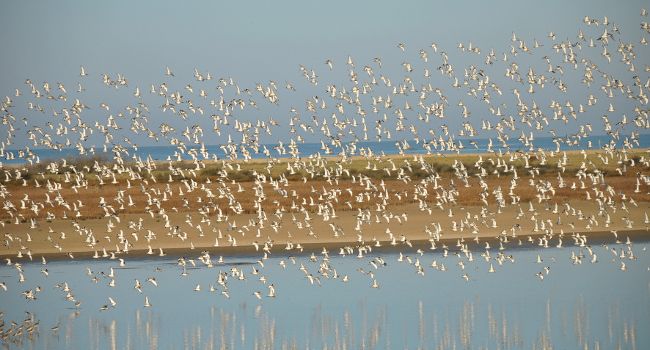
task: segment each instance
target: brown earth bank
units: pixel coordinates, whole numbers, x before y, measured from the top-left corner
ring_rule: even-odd
[[[277,159],[246,162],[176,162],[126,165],[101,161],[62,161],[23,167],[4,168],[4,179],[0,179],[0,193],[4,204],[0,212],[1,233],[4,239],[0,255],[7,257],[36,255],[63,256],[140,254],[150,252],[207,249],[223,254],[268,249],[331,246],[399,246],[419,242],[504,238],[528,241],[528,236],[541,235],[554,239],[598,232],[636,232],[635,236],[645,237],[649,225],[647,210],[650,206],[650,164],[647,150],[606,151],[546,152],[424,156],[389,156],[346,159],[341,158]]]

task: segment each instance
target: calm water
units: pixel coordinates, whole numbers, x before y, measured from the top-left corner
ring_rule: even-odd
[[[342,148],[328,145],[330,154],[327,154],[320,143],[302,143],[297,145],[301,158],[319,154],[323,156],[345,154],[349,156],[368,154],[369,149],[373,154],[384,154],[388,155],[399,154],[400,150],[405,154],[448,153],[456,152],[440,148],[436,149],[432,147],[428,150],[411,140],[406,146],[402,143],[397,146],[397,141],[386,141],[382,142],[360,142],[343,144]],[[492,148],[496,152],[503,152],[520,150],[524,151],[541,149],[548,150],[556,150],[558,146],[562,150],[600,149],[606,146],[621,148],[627,143],[632,143],[625,137],[615,140],[606,135],[588,137],[579,139],[573,138],[554,139],[550,137],[540,137],[533,140],[527,145],[517,138],[511,138],[505,148],[500,142],[494,142]],[[57,160],[64,158],[79,156],[79,151],[73,147],[59,150],[47,149],[31,149],[31,154],[16,150],[7,150],[0,154],[0,161],[7,164],[17,164],[26,163],[30,158],[33,162],[38,158],[42,160]],[[177,148],[172,146],[143,146],[136,149],[124,146],[121,157],[131,159],[134,155],[143,160],[150,158],[157,161],[163,161],[170,157],[175,160],[175,154],[179,152]],[[485,153],[488,149],[488,139],[460,139],[455,141],[458,147],[458,140],[463,147],[459,153]],[[243,158],[240,147],[236,148],[235,153],[227,153],[218,145],[209,145],[204,148],[212,160],[215,155],[218,159]],[[265,145],[273,157],[291,157],[288,143],[282,145],[287,153],[281,154],[276,144]],[[650,135],[639,135],[637,144],[630,144],[635,148],[650,148]],[[247,149],[253,159],[259,159],[267,157],[261,148],[258,153],[251,149]],[[113,159],[113,154],[109,148],[106,153],[99,147],[95,154],[102,155],[109,159]],[[187,148],[195,150],[198,159],[204,159],[200,152],[200,146]],[[183,154],[181,158],[185,160],[192,160],[191,156]]]
[[[25,281],[21,284],[15,266],[1,266],[0,280],[7,284],[8,292],[0,291],[6,331],[12,320],[21,323],[29,311],[39,323],[38,332],[31,337],[13,337],[18,344],[2,342],[4,348],[51,349],[251,349],[257,348],[340,349],[417,349],[615,349],[650,349],[650,260],[648,243],[592,247],[599,260],[592,264],[586,248],[508,249],[502,265],[495,260],[499,251],[492,248],[490,253],[496,273],[488,273],[489,265],[476,248],[473,261],[456,255],[452,246],[447,258],[440,252],[426,252],[422,257],[412,250],[400,261],[397,252],[382,254],[386,266],[373,267],[370,262],[378,256],[370,254],[362,258],[329,254],[329,279],[318,272],[324,257],[297,256],[295,265],[286,257],[274,256],[265,260],[263,269],[255,257],[226,258],[223,264],[207,267],[196,260],[198,268],[188,268],[186,277],[174,256],[155,260],[127,259],[123,269],[117,260],[53,261],[44,266],[39,262],[23,264]],[[221,270],[230,274],[227,281],[229,300],[223,296],[216,277]],[[65,298],[66,292],[56,285],[67,282],[72,294],[82,304],[77,308]],[[259,280],[262,275],[276,287],[276,298],[267,297],[269,289]],[[20,292],[42,288],[34,300],[27,300]],[[244,281],[232,276],[232,268],[244,271]],[[108,286],[111,266],[114,270],[115,287]],[[135,279],[142,281],[142,294],[133,288]],[[424,275],[416,274],[416,257],[423,267]],[[571,255],[583,256],[581,265],[572,263]],[[156,277],[159,287],[146,282],[147,277]],[[371,288],[373,278],[366,274],[373,272],[379,288]],[[310,284],[307,275],[319,276],[320,280]],[[149,298],[152,307],[144,308],[145,295]],[[110,306],[109,295],[117,302],[115,307]],[[344,275],[349,276],[349,283],[341,282]],[[253,294],[260,290],[261,301]],[[49,277],[40,271],[47,267]],[[435,259],[438,268],[430,267]],[[258,275],[253,274],[253,268],[260,270]],[[627,257],[620,259],[622,249]],[[332,278],[334,268],[339,276]],[[299,270],[302,263],[307,273]],[[109,310],[99,311],[104,304]],[[199,283],[201,291],[194,290]]]

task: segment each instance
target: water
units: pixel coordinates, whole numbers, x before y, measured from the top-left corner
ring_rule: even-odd
[[[323,156],[346,154],[350,156],[368,154],[369,149],[374,154],[396,155],[401,151],[406,154],[447,153],[455,152],[443,147],[426,149],[422,143],[418,144],[411,140],[406,146],[402,143],[397,146],[398,141],[384,141],[382,142],[356,142],[352,148],[351,143],[344,143],[341,147],[329,145],[330,151],[328,155],[320,143],[303,143],[297,145],[301,157],[307,157],[319,154]],[[630,140],[623,138],[614,141],[610,136],[604,135],[580,138],[568,138],[556,139],[549,137],[540,137],[533,140],[527,146],[523,141],[516,138],[510,139],[506,147],[495,141],[492,148],[495,152],[515,151],[520,150],[525,151],[542,149],[547,150],[556,150],[558,146],[560,150],[600,149],[606,145],[621,148]],[[0,154],[0,160],[6,164],[21,164],[26,163],[30,160],[59,160],[63,158],[73,158],[79,156],[79,151],[74,148],[64,148],[59,150],[51,149],[30,149],[31,154],[22,150],[8,150]],[[180,153],[177,147],[171,146],[142,146],[135,149],[131,147],[119,147],[122,151],[122,157],[130,159],[135,156],[143,160],[150,158],[157,161],[163,161],[169,158],[176,160],[175,153]],[[456,146],[462,145],[461,153],[484,153],[488,151],[488,139],[458,139],[454,141]],[[241,148],[237,146],[236,153],[226,153],[220,145],[207,145],[205,149],[211,160],[215,156],[219,159],[234,158],[243,159]],[[277,144],[265,145],[273,157],[290,157],[288,144],[283,145],[287,153],[281,154],[277,148]],[[632,144],[636,148],[650,148],[650,137],[642,134],[638,139],[638,144]],[[114,149],[107,149],[105,153],[102,148],[97,148],[94,153],[102,156],[112,160]],[[247,148],[252,159],[262,159],[266,157],[261,148],[257,154],[253,149]],[[188,148],[196,151],[197,158],[204,159],[200,152],[200,146]],[[182,154],[180,159],[191,160],[191,156],[187,154]]]
[[[123,269],[116,260],[61,261],[23,263],[25,282],[19,284],[17,270],[12,266],[0,267],[0,280],[7,284],[8,292],[0,291],[6,331],[12,320],[21,323],[29,311],[39,323],[38,334],[18,338],[19,344],[1,343],[6,348],[63,349],[252,349],[256,348],[341,349],[543,349],[645,349],[650,348],[650,334],[646,331],[650,321],[650,243],[593,246],[599,262],[591,264],[587,248],[508,249],[502,253],[513,256],[514,263],[507,259],[501,264],[494,260],[498,253],[497,248],[490,251],[496,273],[488,273],[489,265],[477,249],[472,262],[451,253],[445,258],[440,252],[427,252],[421,257],[414,251],[402,250],[406,256],[401,263],[397,251],[380,255],[388,265],[375,268],[369,264],[377,255],[341,257],[331,253],[330,270],[336,269],[339,279],[327,278],[318,272],[323,257],[317,253],[315,262],[308,256],[297,256],[295,265],[285,256],[272,256],[260,265],[255,257],[231,257],[211,268],[196,261],[198,268],[189,268],[184,277],[175,257],[155,259],[128,258]],[[246,278],[242,281],[231,276],[227,279],[229,300],[223,296],[216,279],[219,272],[230,272],[232,268],[243,270]],[[63,297],[67,294],[55,285],[67,282],[75,299],[82,303],[78,309]],[[262,275],[276,287],[276,298],[267,297],[268,289],[259,279]],[[42,287],[35,300],[27,300],[20,292]],[[585,256],[582,264],[572,264],[572,253]],[[110,267],[114,267],[115,287],[108,286]],[[424,275],[419,275],[414,265],[416,257],[422,263]],[[320,283],[310,284],[305,274],[320,276]],[[142,284],[142,294],[133,288],[136,277]],[[367,275],[371,270],[380,288],[371,288],[373,278]],[[147,277],[156,277],[159,287],[146,282]],[[144,308],[145,295],[149,298],[152,307]],[[49,277],[40,272],[42,268],[48,268]],[[118,303],[110,307],[109,295]],[[621,250],[628,252],[626,258],[620,259]],[[89,267],[96,282],[85,272]],[[341,282],[344,275],[349,276],[349,283]],[[280,266],[280,260],[287,263],[286,270]],[[216,292],[210,292],[210,285],[215,285]],[[261,272],[257,275],[252,273],[254,267]],[[430,267],[435,259],[438,269]],[[253,294],[260,291],[261,301]],[[536,263],[538,254],[544,262]],[[298,269],[303,263],[307,272]],[[109,310],[99,311],[104,304]],[[198,283],[201,291],[193,291]]]

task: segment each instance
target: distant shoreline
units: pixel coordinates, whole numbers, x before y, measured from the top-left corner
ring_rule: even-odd
[[[355,154],[349,157],[361,156],[360,149],[371,149],[374,155],[399,155],[399,150],[395,145],[403,140],[396,139],[380,141],[362,141],[343,143],[342,149],[327,143],[326,145],[334,150],[328,155],[321,147],[321,142],[311,142],[297,143],[296,145],[301,153],[300,158],[306,158],[320,154],[321,158],[332,157],[342,157],[341,152],[353,143],[356,149]],[[458,138],[453,140],[455,146],[459,142],[464,145],[462,149],[451,149],[441,150],[433,149],[429,153],[423,145],[410,141],[410,148],[405,150],[404,155],[451,155],[486,154],[488,148],[487,144],[489,139]],[[73,147],[67,147],[58,149],[46,148],[32,148],[28,146],[24,148],[2,150],[6,153],[10,152],[14,154],[27,150],[39,156],[42,161],[50,161],[73,157],[102,157],[111,159],[113,155],[112,147],[105,152],[99,147],[89,145],[86,149],[95,149],[95,152],[79,156],[77,148]],[[137,154],[142,158],[147,155],[152,156],[156,162],[164,162],[166,157],[172,155],[178,150],[178,146],[168,145],[150,145],[146,146],[139,146],[119,147],[128,151],[130,155]],[[222,149],[226,144],[203,145],[191,144],[183,147],[187,149],[199,150],[204,146],[211,157],[215,155],[219,157],[219,161],[224,160],[230,161],[228,155],[224,153]],[[532,152],[518,139],[513,137],[509,141],[507,150],[496,142],[492,147],[495,152]],[[279,143],[259,144],[260,149],[259,153],[251,153],[252,158],[256,160],[263,160],[268,159],[262,151],[263,147],[268,148],[272,158],[281,159],[290,158],[287,150],[287,155],[279,155],[275,148]],[[541,149],[547,151],[554,151],[556,147],[554,140],[559,139],[565,140],[565,138],[539,137],[532,141],[535,153]],[[596,151],[603,150],[601,140],[606,144],[613,140],[606,135],[596,135],[583,138],[580,144],[590,140],[599,142],[586,151]],[[24,165],[29,163],[27,158],[16,158],[8,161],[5,154],[0,160],[3,166],[14,165]],[[639,140],[641,144],[636,149],[650,149],[650,142],[642,142],[650,139],[650,133],[645,138],[640,135]],[[561,147],[560,151],[578,151],[579,146],[568,146],[565,141],[560,143]],[[237,149],[238,157],[237,161],[243,161],[241,151],[241,145],[233,144]],[[183,161],[191,161],[185,153]],[[246,144],[246,149],[250,151],[254,148]],[[289,144],[282,144],[285,149],[289,149]],[[617,143],[620,147],[623,141],[619,140]],[[202,161],[213,161],[213,159],[202,159]],[[476,142],[473,146],[471,142]]]
[[[480,156],[485,157],[501,154],[505,156],[511,154],[536,154],[542,152],[550,154],[559,154],[554,150],[538,149],[534,151],[515,150],[504,152],[495,151],[489,152],[467,152],[463,153],[447,152],[430,153],[380,154],[373,153],[372,156],[360,155],[346,156],[345,158],[349,160],[380,159],[410,159],[421,156],[426,158],[430,157],[455,158],[476,158]],[[198,159],[198,161],[207,164],[216,164],[224,162],[234,164],[238,163],[243,164],[247,163],[254,164],[266,163],[270,160],[277,161],[281,163],[285,163],[289,161],[311,159],[338,160],[343,159],[344,155],[319,155],[292,157],[279,157],[243,159],[237,159],[233,160],[221,158],[217,160],[211,159]],[[117,163],[111,157],[104,157],[102,153],[86,156],[76,156],[57,158],[51,158],[41,159],[41,164],[45,164],[45,162],[59,162],[64,159],[68,161],[101,159],[106,164],[113,164]],[[565,153],[569,155],[582,154],[583,151],[587,154],[606,153],[606,149],[590,149],[586,150],[560,150],[560,153]],[[189,159],[181,159],[180,161],[176,160],[153,160],[153,164],[166,164],[170,162],[177,164],[193,164],[195,160]],[[617,152],[638,153],[647,153],[650,157],[650,147],[640,147],[642,148],[624,149],[616,149]],[[20,168],[34,166],[26,163],[4,163],[0,160],[0,169],[5,168]],[[134,162],[130,160],[127,162]]]

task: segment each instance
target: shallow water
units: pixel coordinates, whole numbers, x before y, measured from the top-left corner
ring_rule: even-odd
[[[225,258],[225,263],[207,267],[196,259],[197,268],[188,268],[186,277],[174,257],[151,260],[127,258],[125,267],[120,269],[118,260],[62,261],[23,263],[25,281],[20,283],[16,266],[0,266],[0,280],[6,283],[8,291],[0,291],[1,309],[4,313],[5,331],[11,327],[11,320],[21,324],[27,316],[40,323],[32,335],[12,336],[0,344],[7,348],[48,349],[253,349],[257,348],[340,349],[417,349],[572,349],[650,349],[650,270],[649,243],[644,243],[593,246],[598,262],[592,264],[587,248],[507,249],[502,265],[494,259],[500,251],[492,247],[490,253],[495,272],[489,273],[489,265],[481,254],[484,250],[473,249],[474,262],[456,255],[457,247],[451,247],[447,258],[439,250],[421,256],[413,250],[403,250],[404,258],[399,262],[399,252],[381,254],[387,266],[369,264],[378,256],[370,254],[360,259],[355,255],[343,257],[330,251],[328,278],[318,272],[324,256],[317,254],[315,263],[309,255],[295,256],[295,265],[285,256],[273,255],[259,264],[256,257]],[[217,280],[218,271],[230,273],[232,268],[244,270],[244,281],[229,275],[227,282],[229,298],[225,297]],[[65,300],[66,293],[56,284],[67,283],[79,307]],[[268,298],[269,289],[258,279],[263,275],[276,288],[276,297]],[[41,287],[34,300],[27,300],[21,292]],[[572,263],[571,254],[584,255],[581,265]],[[108,286],[111,266],[114,270],[115,287]],[[142,294],[133,287],[136,277],[142,284]],[[424,275],[417,274],[416,259],[422,264]],[[147,277],[156,277],[159,287],[146,282]],[[371,288],[373,280],[368,271],[373,272],[379,288]],[[306,274],[319,277],[312,286]],[[152,307],[144,308],[145,295],[149,298]],[[115,307],[110,306],[109,295],[117,302]],[[621,250],[627,252],[625,258],[620,258]],[[280,261],[286,262],[286,270],[280,266]],[[253,294],[260,291],[261,301]],[[438,268],[430,267],[435,259]],[[346,274],[350,282],[341,281]],[[48,277],[40,271],[48,269]],[[307,272],[299,270],[302,263]],[[335,268],[339,278],[333,278]],[[194,291],[198,283],[202,290]]]

